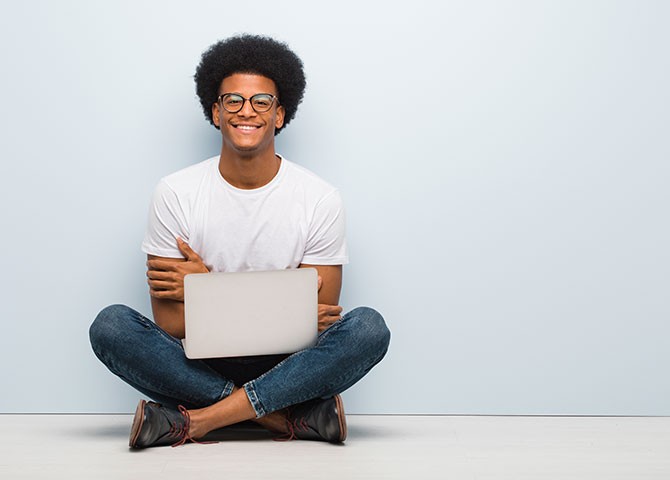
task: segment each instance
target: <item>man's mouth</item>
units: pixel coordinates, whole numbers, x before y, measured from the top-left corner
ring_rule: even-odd
[[[236,124],[238,125],[233,125],[233,127],[239,130],[244,131],[253,131],[259,128],[260,128],[260,126],[252,125],[240,124]]]

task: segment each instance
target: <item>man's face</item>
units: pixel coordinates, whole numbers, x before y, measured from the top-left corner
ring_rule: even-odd
[[[275,129],[283,126],[284,116],[284,109],[276,99],[272,106],[267,112],[259,113],[254,110],[249,100],[245,100],[242,109],[235,113],[230,113],[223,108],[220,101],[214,104],[212,108],[214,124],[220,128],[224,144],[243,154],[248,155],[262,152],[273,145]],[[270,78],[254,74],[237,73],[227,77],[222,81],[219,91],[219,95],[233,93],[248,99],[257,94],[270,94],[274,96],[278,94],[275,84]]]

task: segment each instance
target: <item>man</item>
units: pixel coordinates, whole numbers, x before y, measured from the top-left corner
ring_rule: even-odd
[[[275,153],[274,138],[294,117],[306,84],[301,60],[284,44],[266,37],[242,35],[213,44],[203,55],[195,76],[198,95],[207,119],[221,132],[221,154],[163,178],[155,190],[142,250],[148,255],[148,280],[155,323],[128,307],[116,304],[101,311],[89,329],[93,351],[110,370],[139,391],[159,403],[140,401],[131,428],[130,447],[139,448],[182,443],[201,438],[212,430],[250,419],[274,432],[285,433],[290,438],[343,442],[346,436],[346,422],[340,393],[359,380],[385,356],[391,336],[381,315],[365,306],[341,316],[342,308],[338,306],[342,280],[342,265],[348,262],[344,230],[344,212],[338,191],[310,172]],[[184,335],[183,277],[190,272],[270,270],[315,267],[319,274],[318,344],[295,354],[201,360],[186,359],[180,340]]]

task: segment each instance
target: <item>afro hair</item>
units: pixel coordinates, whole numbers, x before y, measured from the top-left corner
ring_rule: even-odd
[[[302,61],[286,44],[265,36],[243,34],[217,42],[204,52],[195,74],[196,91],[205,115],[214,126],[212,115],[212,105],[217,102],[220,85],[224,78],[236,73],[246,73],[262,75],[274,81],[278,91],[278,100],[285,110],[284,125],[275,131],[275,136],[293,119],[303,98],[306,84]]]

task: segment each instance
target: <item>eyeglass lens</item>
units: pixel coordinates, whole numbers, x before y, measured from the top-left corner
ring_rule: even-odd
[[[250,99],[246,99],[240,95],[236,94],[226,94],[221,97],[223,108],[230,113],[236,113],[242,109],[245,101],[249,100],[254,110],[258,113],[263,113],[268,111],[272,106],[275,97],[269,94],[259,94],[253,95]]]

